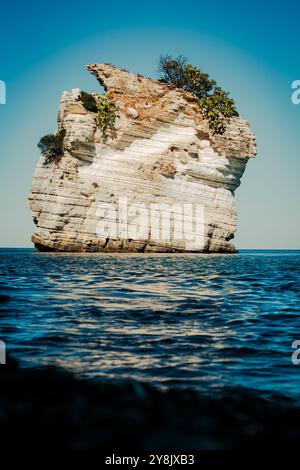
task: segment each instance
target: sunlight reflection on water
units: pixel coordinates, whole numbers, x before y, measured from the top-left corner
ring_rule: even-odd
[[[299,324],[299,308],[300,252],[247,252],[229,255],[70,254],[40,253],[31,250],[0,250],[1,279],[0,284],[0,337],[7,342],[8,349],[26,365],[55,363],[71,370],[81,376],[119,379],[128,377],[152,382],[158,385],[173,386],[187,385],[203,388],[239,385],[297,395],[299,384],[299,369],[291,364],[291,341],[300,339]]]

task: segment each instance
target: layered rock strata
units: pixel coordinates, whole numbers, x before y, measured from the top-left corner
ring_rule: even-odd
[[[88,65],[88,69],[98,79],[117,109],[117,117],[114,131],[104,134],[97,125],[96,114],[86,110],[80,99],[80,92],[77,88],[62,95],[58,119],[58,129],[65,129],[64,152],[60,161],[46,164],[44,156],[40,158],[33,178],[32,189],[29,200],[36,228],[31,240],[38,249],[58,251],[124,251],[163,252],[186,251],[213,252],[234,252],[236,247],[230,242],[236,229],[237,219],[234,193],[239,184],[249,158],[254,157],[256,153],[255,139],[247,121],[236,117],[228,120],[225,133],[221,135],[213,135],[206,120],[201,117],[197,100],[193,95],[166,84],[121,70],[112,65],[102,64]]]

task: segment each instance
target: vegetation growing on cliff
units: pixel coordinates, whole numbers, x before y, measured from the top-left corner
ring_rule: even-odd
[[[57,162],[59,161],[63,154],[64,149],[63,146],[64,142],[64,138],[66,133],[65,129],[62,129],[55,134],[49,134],[44,136],[39,140],[38,147],[45,158],[45,163],[48,164],[54,161]]]
[[[193,93],[199,100],[199,107],[204,118],[207,119],[210,128],[214,134],[221,134],[225,132],[226,128],[226,119],[238,115],[234,100],[230,98],[228,93],[218,86],[215,80],[210,79],[209,75],[205,73],[200,69],[190,64],[187,64],[187,60],[183,56],[179,56],[175,59],[168,55],[161,55],[159,61],[159,65],[160,81],[174,85],[186,91]]]
[[[91,112],[97,112],[98,110],[97,106],[97,102],[94,96],[91,94],[84,91],[82,91],[80,95],[80,98],[85,109]]]
[[[86,92],[82,91],[80,96],[84,107],[89,111],[97,113],[97,123],[101,130],[105,133],[109,130],[111,130],[114,128],[115,122],[117,116],[115,107],[113,103],[109,99],[108,95],[101,95],[96,98],[93,95]]]
[[[97,101],[98,114],[97,117],[98,124],[100,128],[104,133],[108,130],[112,130],[114,128],[115,122],[117,116],[116,111],[116,109],[113,103],[111,103],[107,95],[100,95]]]
[[[238,116],[238,113],[236,109],[234,100],[230,98],[228,92],[226,92],[217,86],[212,94],[199,100],[199,104],[203,115],[208,120],[210,128],[215,132],[213,133],[223,134],[226,129],[226,119],[234,116]]]

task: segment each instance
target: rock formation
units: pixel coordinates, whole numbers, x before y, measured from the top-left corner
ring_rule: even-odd
[[[206,120],[202,118],[196,98],[191,94],[169,85],[121,70],[112,65],[96,64],[88,66],[88,70],[98,79],[117,109],[117,117],[114,131],[105,135],[97,125],[96,114],[86,110],[81,102],[79,89],[75,89],[62,95],[57,128],[65,129],[64,152],[60,161],[46,164],[43,155],[39,161],[33,179],[30,203],[36,228],[31,240],[38,249],[56,251],[129,251],[162,252],[185,251],[234,252],[236,248],[230,242],[234,235],[237,220],[234,192],[239,185],[248,159],[256,155],[255,139],[247,121],[235,117],[228,120],[225,133],[213,135]],[[115,221],[111,208],[116,211],[118,224],[121,212],[127,210],[122,230],[111,230],[111,223]],[[198,211],[202,206],[201,236],[193,229]],[[174,221],[178,221],[182,215],[182,225],[189,228],[180,232]],[[196,238],[186,236],[186,232],[197,234]],[[147,211],[155,203],[155,210]]]

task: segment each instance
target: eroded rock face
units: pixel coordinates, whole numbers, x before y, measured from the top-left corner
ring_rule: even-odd
[[[232,252],[236,250],[231,242],[236,228],[236,209],[233,192],[239,186],[247,161],[256,154],[255,140],[247,121],[237,118],[230,118],[224,135],[212,135],[206,121],[202,119],[196,99],[191,94],[153,80],[118,69],[112,65],[96,64],[87,66],[105,88],[118,113],[114,131],[105,136],[97,126],[95,114],[87,111],[82,105],[78,88],[62,95],[57,126],[66,130],[63,155],[59,162],[46,165],[43,156],[39,161],[33,179],[30,204],[37,227],[31,239],[38,249],[64,251],[189,251]]]

